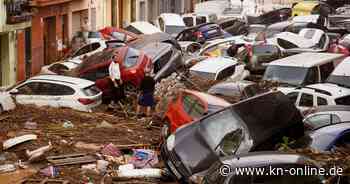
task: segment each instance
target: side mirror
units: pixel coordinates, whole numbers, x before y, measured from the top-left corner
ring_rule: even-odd
[[[19,93],[18,89],[13,89],[9,92],[11,95],[15,95],[19,94]]]

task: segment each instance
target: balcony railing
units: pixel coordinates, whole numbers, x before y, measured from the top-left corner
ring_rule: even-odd
[[[9,24],[14,24],[30,21],[32,16],[31,9],[30,9],[28,0],[5,0],[6,10],[6,15],[7,15],[6,19],[6,23]]]
[[[74,0],[30,0],[30,6],[35,7],[42,7],[54,5],[65,3],[66,3]]]

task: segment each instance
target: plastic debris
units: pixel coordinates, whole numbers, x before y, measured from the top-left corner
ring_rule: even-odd
[[[29,120],[25,122],[24,127],[25,129],[32,130],[36,130],[38,127],[37,123],[32,121],[33,120]]]
[[[70,121],[69,122],[68,120],[64,122],[62,126],[64,128],[74,128],[74,124]]]
[[[155,152],[156,151],[144,149],[135,149],[132,157],[129,163],[134,165],[136,169],[137,168],[150,168],[157,164],[158,162],[158,158]]]
[[[44,175],[44,176],[51,177],[55,177],[59,175],[59,171],[57,167],[51,166],[48,167],[41,170],[40,169],[40,173]]]
[[[26,150],[26,154],[28,158],[28,161],[31,162],[36,160],[44,154],[45,152],[49,151],[52,147],[52,145],[50,141],[48,145],[37,149],[32,151]]]
[[[103,147],[103,149],[101,151],[102,154],[105,155],[116,157],[118,157],[122,155],[119,149],[112,143],[109,144]]]
[[[113,125],[104,120],[105,121],[103,121],[99,124],[95,127],[97,128],[113,128]]]
[[[0,165],[0,173],[4,173],[11,172],[16,170],[16,166],[13,164],[3,164],[5,165]]]
[[[117,173],[117,177],[120,178],[161,178],[162,176],[163,171],[160,169],[149,168],[141,169],[135,169],[135,167],[131,164],[125,164],[127,165],[123,165],[119,166]]]
[[[10,139],[7,140],[3,142],[3,150],[9,149],[10,148],[14,146],[22,143],[28,141],[35,140],[37,139],[37,135],[31,134],[27,135],[25,135],[17,137]]]
[[[97,160],[97,169],[99,173],[103,174],[107,172],[107,168],[109,164],[109,162],[104,160]]]

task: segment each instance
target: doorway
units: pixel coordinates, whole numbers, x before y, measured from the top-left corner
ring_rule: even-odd
[[[30,27],[25,29],[25,63],[26,79],[27,79],[31,77],[31,62],[32,55],[31,42],[32,32]]]
[[[52,63],[55,62],[57,51],[56,53],[57,48],[56,43],[56,18],[54,17],[49,17],[44,19],[44,64],[47,65]]]

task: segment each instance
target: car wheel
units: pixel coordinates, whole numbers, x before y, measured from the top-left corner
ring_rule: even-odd
[[[171,125],[170,127],[170,123],[168,119],[165,119],[164,121],[164,125],[163,125],[161,133],[163,135],[161,135],[164,140],[165,141],[171,133],[170,131]]]

